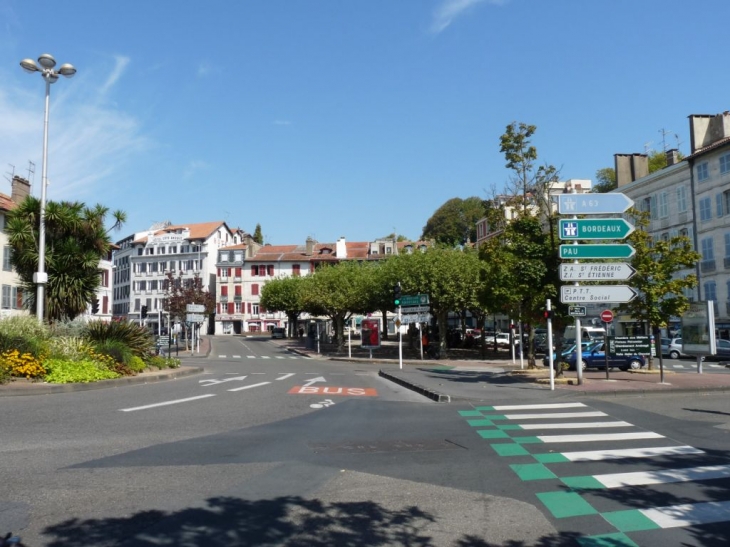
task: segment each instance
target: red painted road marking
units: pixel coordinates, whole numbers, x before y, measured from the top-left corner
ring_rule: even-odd
[[[377,390],[373,388],[361,388],[339,387],[311,386],[295,386],[287,393],[292,394],[330,395],[355,396],[377,396]]]

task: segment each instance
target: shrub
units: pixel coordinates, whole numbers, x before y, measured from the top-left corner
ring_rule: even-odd
[[[47,371],[45,380],[50,383],[84,383],[120,377],[119,373],[111,371],[103,365],[89,359],[85,359],[78,361],[73,361],[61,359],[49,359],[44,363]]]
[[[10,376],[23,377],[30,379],[43,377],[46,373],[46,370],[42,365],[40,360],[30,353],[21,353],[17,350],[11,350],[0,353],[0,362],[3,368],[9,371]]]
[[[94,348],[96,353],[106,355],[112,358],[116,363],[128,365],[134,355],[128,346],[120,340],[106,340],[104,341],[94,343]]]
[[[134,323],[128,322],[116,322],[90,321],[86,326],[84,330],[84,336],[96,346],[111,341],[119,342],[128,347],[132,354],[145,360],[154,350],[154,341],[152,335],[144,328]]]
[[[49,358],[53,358],[71,360],[79,360],[87,356],[89,347],[85,340],[77,336],[59,336],[50,339],[48,343],[48,354]]]
[[[4,384],[9,382],[11,377],[10,370],[8,366],[2,362],[0,362],[0,385]]]
[[[12,316],[7,318],[0,320],[0,352],[14,350],[18,350],[20,354],[29,353],[37,357],[47,353],[47,343],[50,337],[50,332],[47,326],[41,323],[33,316]]]
[[[172,368],[179,368],[180,364],[180,359],[169,357],[156,356],[152,356],[148,361],[149,366],[159,368],[157,369]]]
[[[141,358],[137,356],[132,356],[130,361],[128,364],[129,368],[136,373],[142,372],[147,366],[145,362]]]

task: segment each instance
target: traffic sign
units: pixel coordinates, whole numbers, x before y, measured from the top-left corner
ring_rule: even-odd
[[[190,323],[202,323],[204,319],[204,315],[203,314],[191,313],[187,313],[186,316],[186,321]]]
[[[420,314],[406,314],[402,316],[402,324],[410,324],[425,323],[430,322],[431,318],[430,314],[426,313]]]
[[[588,315],[587,314],[587,310],[585,306],[569,306],[569,308],[568,312],[570,316],[580,317]]]
[[[586,244],[570,245],[564,244],[560,246],[560,259],[606,259],[610,258],[623,259],[632,257],[635,253],[635,249],[630,244]]]
[[[559,219],[559,238],[562,240],[587,240],[624,239],[634,231],[634,226],[622,218],[603,218],[599,219]]]
[[[186,312],[191,313],[204,313],[205,311],[205,307],[204,305],[192,304],[187,304],[186,307]]]
[[[404,308],[403,311],[404,314],[409,314],[426,313],[430,312],[430,306],[426,305],[427,306],[413,306]]]
[[[609,354],[619,356],[649,355],[651,352],[651,342],[649,336],[608,336],[609,348]]]
[[[401,298],[401,306],[403,307],[420,306],[429,305],[429,296],[426,294],[418,294],[416,295],[403,295]]]
[[[609,285],[577,286],[570,285],[568,286],[561,286],[561,303],[580,303],[584,302],[591,303],[607,302],[616,303],[625,303],[631,301],[637,296],[637,292],[631,287],[627,285]]]
[[[558,194],[558,206],[559,214],[570,214],[574,215],[583,214],[607,214],[622,213],[634,205],[633,200],[621,193],[591,193],[587,194]]]
[[[603,310],[600,315],[600,318],[602,322],[606,323],[610,323],[614,320],[614,315],[612,311],[610,310]]]
[[[624,281],[632,277],[636,271],[629,263],[568,263],[560,264],[560,279],[563,281],[601,281],[605,280]]]

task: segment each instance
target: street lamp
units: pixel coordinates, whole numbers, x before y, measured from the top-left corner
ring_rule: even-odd
[[[41,195],[40,208],[39,243],[38,270],[33,276],[33,281],[37,284],[36,313],[38,320],[42,322],[44,318],[44,287],[48,280],[48,276],[45,270],[45,219],[47,176],[47,155],[50,85],[58,80],[59,76],[71,77],[77,72],[72,64],[62,64],[58,70],[54,70],[56,63],[54,57],[49,54],[42,54],[38,59],[38,64],[31,59],[23,59],[20,63],[21,67],[28,73],[39,72],[46,83],[43,146]]]

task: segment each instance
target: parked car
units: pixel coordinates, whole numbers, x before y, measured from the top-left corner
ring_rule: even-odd
[[[672,359],[678,359],[682,357],[691,357],[682,351],[682,338],[662,338],[661,341],[662,354],[667,356]]]
[[[730,360],[730,341],[723,339],[716,339],[716,347],[717,351],[715,355],[711,358],[722,361]]]
[[[285,339],[286,337],[286,329],[282,327],[274,327],[271,332],[272,339]]]
[[[582,360],[583,364],[583,368],[590,368],[605,369],[606,365],[606,355],[604,351],[604,342],[595,342],[583,343]],[[626,356],[616,356],[608,355],[608,364],[609,368],[617,368],[623,371],[631,369],[634,370],[641,368],[645,365],[645,361],[643,357],[638,355]],[[576,357],[575,346],[574,346],[568,355],[563,351],[563,360],[569,364],[569,370],[576,370]]]
[[[495,335],[497,347],[510,347],[510,333],[498,333]],[[519,337],[515,335],[513,342],[515,346],[519,345]]]
[[[557,354],[553,352],[553,361],[554,363],[558,361],[563,362],[570,362],[569,359],[572,354],[573,356],[573,362],[571,370],[575,370],[575,357],[574,359],[575,345],[574,340],[564,342],[564,349],[561,354],[561,358],[557,359]],[[582,343],[584,351],[585,350],[596,342],[585,341]],[[544,367],[549,367],[549,355],[546,354],[543,360]],[[587,368],[584,361],[583,365],[583,369]]]

